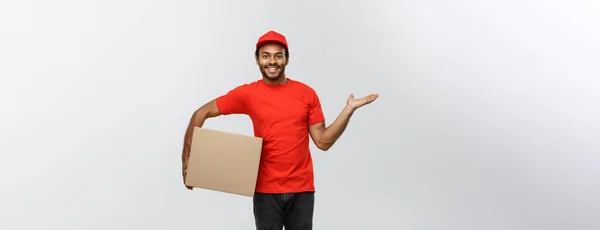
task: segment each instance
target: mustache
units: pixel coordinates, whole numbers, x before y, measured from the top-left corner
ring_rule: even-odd
[[[279,68],[282,66],[278,65],[264,65],[265,68],[274,67],[278,67]]]

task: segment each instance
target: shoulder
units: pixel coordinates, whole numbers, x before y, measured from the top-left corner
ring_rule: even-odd
[[[259,82],[257,81],[251,81],[253,82],[249,82],[243,83],[237,86],[236,88],[248,88],[246,89],[252,88],[256,88]]]
[[[230,91],[233,92],[240,92],[244,91],[245,92],[249,91],[253,89],[256,89],[258,82],[256,81],[252,82],[250,82],[239,84],[233,87]]]
[[[288,81],[290,81],[296,86],[294,87],[297,91],[298,90],[304,94],[316,94],[316,90],[312,87],[305,83],[297,80],[293,80],[291,79]]]
[[[301,98],[302,98],[310,105],[316,105],[320,104],[320,99],[318,94],[315,89],[307,84],[300,81],[295,80],[291,80],[295,87],[293,87],[297,93],[299,93]]]

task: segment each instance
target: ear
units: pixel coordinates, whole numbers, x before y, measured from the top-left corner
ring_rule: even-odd
[[[286,57],[285,65],[288,65],[289,63],[289,54],[287,58]],[[287,55],[288,50],[287,52],[287,49],[284,49]]]

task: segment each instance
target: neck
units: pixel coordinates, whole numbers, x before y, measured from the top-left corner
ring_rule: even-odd
[[[273,85],[282,85],[286,83],[287,83],[288,80],[286,76],[285,75],[281,75],[279,78],[275,79],[270,79],[266,77],[263,77],[263,79],[266,84]]]

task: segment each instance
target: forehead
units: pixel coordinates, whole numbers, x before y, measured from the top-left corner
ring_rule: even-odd
[[[259,53],[281,53],[279,52],[283,53],[285,51],[285,47],[283,45],[276,43],[266,43],[259,48]]]

